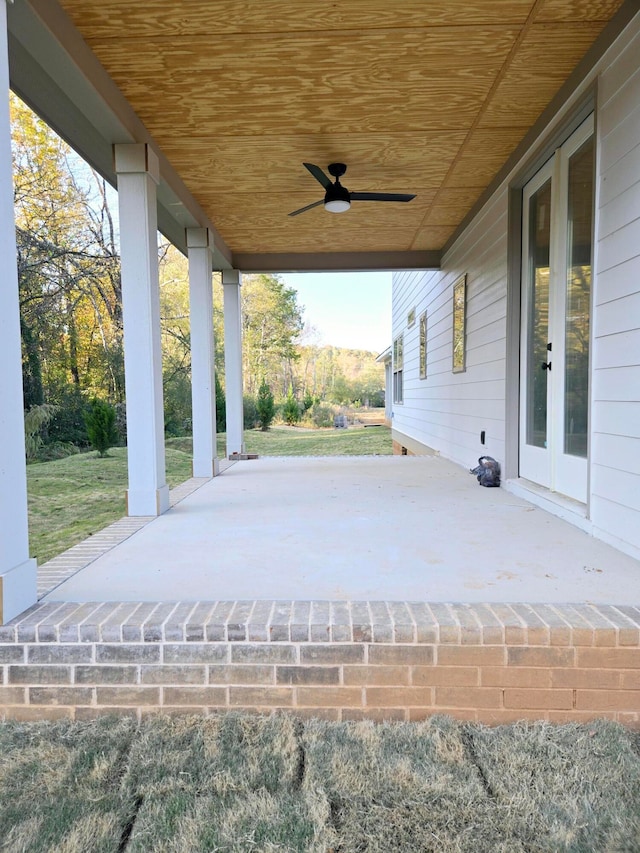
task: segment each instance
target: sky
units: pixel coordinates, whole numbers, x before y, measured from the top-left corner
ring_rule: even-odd
[[[299,305],[304,307],[303,320],[316,328],[319,334],[318,344],[355,349],[361,349],[379,353],[387,349],[391,342],[391,272],[363,272],[359,273],[284,273],[279,276],[286,284],[297,291]]]

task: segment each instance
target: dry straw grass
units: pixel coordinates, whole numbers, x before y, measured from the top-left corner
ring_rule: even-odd
[[[509,815],[509,830],[522,846],[517,849],[554,853],[560,851],[640,851],[640,762],[633,748],[633,738],[622,728],[603,721],[597,721],[587,726],[572,724],[557,727],[544,723],[490,729],[475,727],[469,730],[477,763],[498,806]]]
[[[491,853],[638,853],[640,849],[640,744],[631,733],[614,723],[598,722],[588,725],[523,724],[490,729],[437,717],[420,724],[331,723],[314,720],[305,722],[288,717],[232,714],[211,717],[149,717],[139,724],[129,719],[101,719],[91,723],[0,723],[0,850],[12,853],[187,853],[259,851],[263,853],[415,853],[419,851]]]
[[[312,851],[326,851],[328,846],[324,841],[326,819],[315,797],[301,790],[302,758],[299,735],[300,724],[289,717],[265,717],[230,714],[196,721],[192,718],[160,719],[145,728],[133,749],[125,783],[133,796],[141,796],[142,802],[128,848],[132,853],[182,853],[186,851]]]
[[[463,737],[464,729],[448,718],[436,717],[419,724],[392,724],[377,726],[371,723],[345,724],[310,723],[306,728],[304,737],[307,756],[307,785],[323,791],[329,799],[334,828],[339,839],[337,850],[352,853],[363,851],[497,851],[514,849],[500,844],[501,831],[490,819],[491,804],[479,774],[469,760]]]
[[[28,724],[6,723],[0,726],[0,849],[16,853],[35,851],[118,853],[123,819],[132,808],[121,790],[121,780],[137,725],[128,718],[73,724],[68,722]]]

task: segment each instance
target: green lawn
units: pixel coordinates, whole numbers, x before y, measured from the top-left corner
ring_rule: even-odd
[[[32,464],[27,467],[29,502],[29,528],[31,553],[41,564],[125,515],[125,491],[127,487],[126,448],[112,448],[107,458],[100,458],[95,452],[78,454],[59,460]],[[356,428],[345,430],[307,430],[274,426],[270,431],[248,430],[245,435],[248,452],[264,455],[363,455],[391,453],[390,429],[383,427]],[[191,438],[175,438],[167,440],[166,453],[167,482],[172,488],[191,477]],[[218,456],[225,458],[225,435],[218,435]]]
[[[248,452],[269,456],[306,456],[367,455],[390,455],[392,451],[391,433],[389,428],[382,426],[360,427],[345,429],[330,429],[308,430],[300,428],[282,427],[275,426],[265,433],[259,430],[247,430],[244,435]]]
[[[61,459],[27,466],[29,505],[29,530],[31,555],[37,557],[39,565],[125,515],[125,493],[127,486],[127,461],[125,448],[112,448],[106,458],[100,458],[95,452],[78,454]],[[185,452],[168,447],[166,453],[167,480],[171,488],[191,477],[191,459]]]
[[[258,429],[246,430],[244,434],[247,452],[256,453],[262,456],[341,456],[364,455],[391,455],[392,451],[391,430],[386,426],[355,427],[347,429],[310,429],[295,427],[275,426],[264,432]],[[189,437],[168,439],[167,446],[178,449],[188,453],[192,453],[192,441]],[[224,435],[218,435],[218,456],[223,459],[226,452]]]
[[[282,715],[264,717],[231,713],[213,717],[147,717],[139,724],[130,718],[103,718],[92,722],[0,723],[0,849],[18,853],[237,853],[285,851],[303,853],[584,853],[640,851],[640,756],[633,735],[615,723],[600,721],[585,725],[520,724],[490,729],[437,716],[423,723],[380,724],[304,721]]]

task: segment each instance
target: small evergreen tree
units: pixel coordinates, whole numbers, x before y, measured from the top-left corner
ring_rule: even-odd
[[[216,431],[219,433],[226,433],[226,401],[225,394],[219,379],[217,371],[215,374],[215,390],[216,412]]]
[[[257,403],[257,398],[249,394],[245,394],[243,397],[243,421],[245,429],[252,429],[260,425]]]
[[[292,386],[290,383],[288,392],[284,404],[282,412],[285,422],[290,425],[296,424],[300,418],[300,412],[299,407],[294,395]]]
[[[314,404],[314,398],[311,394],[309,390],[307,390],[304,396],[302,406],[302,414],[306,413]]]
[[[262,431],[268,430],[275,416],[275,404],[273,395],[269,386],[264,378],[258,391],[257,404],[258,422]]]
[[[118,441],[118,433],[116,427],[116,412],[114,407],[104,401],[94,398],[84,417],[89,441],[91,445],[98,453],[100,457],[106,457],[108,449]]]

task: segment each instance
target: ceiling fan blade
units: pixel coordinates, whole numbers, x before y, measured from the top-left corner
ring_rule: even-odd
[[[323,204],[325,200],[320,200],[288,214],[290,216],[295,216]]]
[[[350,197],[352,201],[374,201],[397,202],[408,202],[415,198],[415,195],[407,194],[383,193],[351,192]]]
[[[309,163],[304,162],[303,164],[307,169],[316,179],[324,188],[325,190],[332,186],[332,182],[325,174],[319,166]]]

